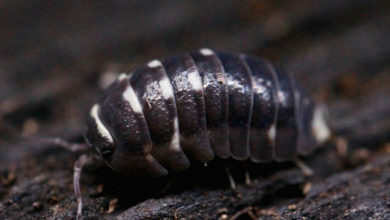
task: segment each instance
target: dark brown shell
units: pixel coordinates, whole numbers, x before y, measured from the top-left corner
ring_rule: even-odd
[[[329,132],[323,120],[321,113],[307,94],[292,75],[276,68],[268,62],[261,59],[238,54],[216,53],[208,49],[203,49],[196,52],[173,56],[161,61],[155,60],[134,70],[128,75],[122,74],[107,90],[101,101],[92,108],[88,124],[87,137],[99,156],[111,167],[124,175],[134,177],[150,177],[166,175],[167,170],[182,171],[190,165],[187,155],[203,162],[211,161],[215,154],[223,158],[233,157],[238,160],[250,159],[255,162],[281,161],[294,159],[300,154],[306,154],[314,149],[318,143],[329,137]]]

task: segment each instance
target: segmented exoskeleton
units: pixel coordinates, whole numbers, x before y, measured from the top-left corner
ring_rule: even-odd
[[[88,123],[87,138],[97,155],[111,168],[124,175],[131,177],[155,177],[167,174],[167,170],[182,171],[190,165],[188,155],[203,163],[212,160],[215,154],[222,158],[232,157],[238,160],[250,159],[255,162],[262,162],[291,160],[300,155],[308,153],[329,137],[330,133],[325,123],[321,112],[310,98],[308,92],[301,87],[292,74],[276,68],[267,61],[242,54],[216,53],[209,49],[202,49],[197,52],[180,54],[161,61],[154,60],[134,70],[129,75],[123,74],[108,88],[100,102],[92,107]]]

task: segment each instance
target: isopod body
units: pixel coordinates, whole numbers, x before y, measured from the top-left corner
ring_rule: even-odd
[[[293,160],[299,155],[307,154],[329,137],[330,133],[325,123],[321,112],[306,92],[291,74],[276,68],[267,61],[242,54],[217,53],[209,49],[202,49],[196,52],[180,54],[161,61],[155,60],[134,70],[129,75],[121,74],[115,82],[109,86],[99,103],[94,105],[91,109],[86,136],[89,143],[93,147],[96,154],[110,167],[123,175],[131,177],[154,177],[166,175],[168,170],[179,171],[186,169],[190,165],[188,156],[202,162],[211,161],[215,155],[224,158],[232,157],[238,160],[250,159],[255,162],[261,162]]]

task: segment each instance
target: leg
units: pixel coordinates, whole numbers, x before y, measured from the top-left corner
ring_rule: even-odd
[[[172,176],[171,180],[170,180],[166,186],[161,190],[161,194],[163,194],[169,189],[175,178],[175,176]]]
[[[247,214],[248,214],[251,219],[255,220],[258,218],[253,214],[252,209],[253,211],[253,207],[249,206],[250,207],[247,207],[239,211],[230,218],[229,220],[235,220],[242,216],[242,215]]]
[[[236,185],[233,178],[231,174],[230,173],[228,165],[226,168],[226,172],[228,176],[231,188],[234,190],[236,190]]]
[[[245,179],[246,185],[249,185],[247,186],[251,185],[251,180],[249,172],[247,165],[247,162],[245,161],[243,161],[245,172]]]
[[[72,143],[68,142],[61,138],[45,138],[39,141],[40,142],[44,145],[56,145],[64,148],[72,152],[86,151],[88,148],[88,144],[85,143],[83,144]]]
[[[78,204],[77,215],[77,219],[80,219],[82,210],[82,197],[80,189],[80,176],[82,169],[83,165],[91,158],[86,155],[84,154],[85,155],[81,155],[79,159],[75,162],[74,168],[73,185],[74,183],[75,196],[77,200]]]
[[[345,138],[341,137],[336,137],[332,139],[332,143],[333,141],[335,145],[337,150],[337,154],[342,158],[347,158],[348,156],[348,142]]]
[[[305,176],[312,176],[314,172],[313,171],[312,169],[300,160],[299,159],[295,159],[297,160],[294,160],[294,162],[302,171]]]

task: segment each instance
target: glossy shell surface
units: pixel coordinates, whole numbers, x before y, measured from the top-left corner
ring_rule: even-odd
[[[103,159],[107,165],[124,175],[132,177],[155,177],[167,174],[168,170],[179,171],[186,169],[190,164],[188,157],[204,162],[212,160],[215,155],[224,158],[232,157],[238,160],[250,159],[255,162],[268,162],[274,160],[282,161],[295,159],[297,155],[310,153],[321,142],[327,139],[330,133],[323,119],[321,111],[317,108],[307,93],[296,80],[292,74],[276,68],[266,60],[241,54],[218,53],[208,49],[202,49],[196,52],[180,54],[160,61],[154,60],[133,70],[130,74],[123,74],[108,88],[100,102],[92,107],[88,123],[87,138],[97,155]]]

